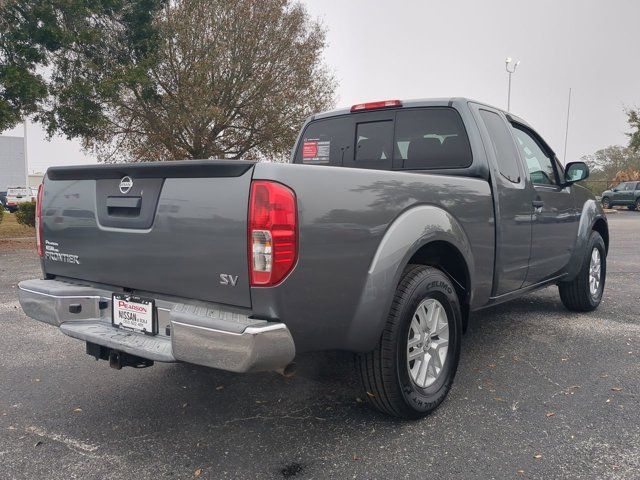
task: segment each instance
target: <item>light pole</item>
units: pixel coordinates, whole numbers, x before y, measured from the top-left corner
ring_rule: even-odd
[[[568,101],[567,114],[567,118],[565,135],[564,150],[563,160],[563,164],[566,165],[566,161],[567,147],[568,142],[569,122],[570,118],[571,96],[572,90],[570,87],[569,92]]]
[[[510,111],[510,107],[511,85],[511,79],[512,75],[516,70],[521,61],[518,60],[513,63],[513,59],[509,56],[505,61],[505,68],[508,73],[508,100],[507,111]]]
[[[23,120],[23,148],[24,152],[25,172],[25,178],[26,182],[25,185],[28,192],[29,188],[29,174],[28,167],[27,144],[27,117],[25,116]]]

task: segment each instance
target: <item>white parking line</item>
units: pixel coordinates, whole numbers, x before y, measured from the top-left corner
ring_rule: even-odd
[[[97,446],[80,441],[60,434],[49,432],[41,428],[34,426],[30,426],[25,429],[27,432],[35,434],[41,437],[46,438],[63,443],[68,447],[74,449],[83,451],[89,453],[95,452],[98,448]]]

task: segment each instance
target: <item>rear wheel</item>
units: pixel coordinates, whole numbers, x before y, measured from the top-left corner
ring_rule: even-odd
[[[611,206],[610,199],[607,197],[603,197],[601,203],[603,208],[605,209],[609,209]]]
[[[588,243],[585,257],[583,258],[580,270],[576,277],[571,282],[562,282],[558,284],[560,296],[564,305],[568,310],[575,311],[591,311],[596,309],[600,303],[602,298],[606,277],[606,250],[604,242],[602,238],[598,232],[592,231]]]
[[[462,314],[457,294],[449,278],[438,269],[419,265],[411,265],[405,272],[398,286],[380,342],[374,351],[358,356],[358,367],[366,397],[371,405],[384,413],[401,418],[416,419],[429,414],[443,401],[451,387],[458,366],[462,328]]]
[[[638,198],[637,200],[636,198],[635,205],[635,210],[640,211],[640,198]]]

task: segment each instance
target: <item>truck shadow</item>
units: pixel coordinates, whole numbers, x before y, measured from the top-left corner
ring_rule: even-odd
[[[257,468],[262,477],[284,478],[321,475],[330,464],[348,459],[356,463],[364,452],[370,452],[375,445],[397,441],[403,435],[432,430],[466,414],[470,402],[488,402],[482,409],[492,409],[493,397],[484,398],[477,390],[477,367],[495,364],[499,355],[517,354],[519,346],[538,331],[531,322],[521,322],[526,315],[560,313],[562,308],[554,293],[519,299],[497,309],[476,314],[463,341],[462,355],[457,377],[449,397],[434,414],[418,422],[404,422],[389,418],[370,409],[365,404],[353,366],[354,359],[351,354],[335,352],[300,355],[297,375],[288,379],[274,373],[240,375],[188,365],[160,365],[139,371],[129,369],[114,373],[103,361],[95,365],[95,383],[86,387],[100,391],[101,377],[118,386],[118,390],[91,396],[83,410],[91,424],[108,426],[118,434],[109,441],[108,449],[121,452],[133,442],[153,447],[145,450],[148,461],[171,466],[163,469],[171,474],[201,467],[210,472],[231,471],[234,477],[254,476]],[[77,418],[72,428],[82,431],[90,427]],[[437,444],[446,445],[446,437],[431,438]],[[518,375],[518,365],[511,371]],[[505,385],[512,380],[503,378]]]

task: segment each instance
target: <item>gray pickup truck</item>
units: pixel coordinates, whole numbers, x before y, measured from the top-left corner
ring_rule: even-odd
[[[448,394],[457,368],[463,334],[471,312],[496,305],[545,286],[558,285],[563,304],[572,311],[593,311],[603,296],[609,238],[606,216],[589,191],[574,183],[587,177],[587,166],[579,161],[562,167],[545,141],[524,120],[498,109],[464,99],[372,102],[313,116],[303,126],[289,163],[234,161],[194,161],[49,168],[40,191],[37,212],[38,247],[44,277],[19,283],[20,301],[27,316],[59,327],[67,335],[86,342],[87,353],[116,367],[146,367],[158,362],[187,362],[235,372],[291,370],[296,353],[334,349],[355,352],[366,399],[383,412],[402,418],[418,418],[434,410]]]

